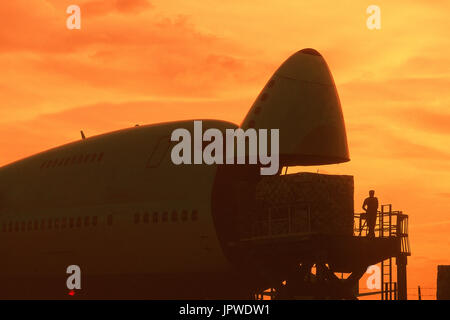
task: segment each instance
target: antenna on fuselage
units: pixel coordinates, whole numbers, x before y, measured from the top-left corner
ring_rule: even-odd
[[[83,130],[80,130],[81,136],[83,140],[86,138],[84,133]]]

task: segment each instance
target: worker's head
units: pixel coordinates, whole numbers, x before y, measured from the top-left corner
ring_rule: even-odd
[[[369,196],[372,197],[374,196],[375,192],[374,190],[370,190],[369,192]]]

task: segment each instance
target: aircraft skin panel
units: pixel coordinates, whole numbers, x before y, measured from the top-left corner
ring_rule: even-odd
[[[4,258],[0,267],[0,275],[48,275],[63,273],[68,265],[77,264],[89,274],[158,273],[223,272],[230,267],[222,252],[211,215],[211,190],[216,170],[216,166],[198,165],[174,165],[170,160],[169,136],[173,129],[183,127],[191,129],[192,121],[135,128],[91,138],[48,151],[0,169],[1,196],[0,219],[0,253]],[[204,121],[204,126],[223,128],[236,126],[229,123],[218,121]],[[160,161],[152,161],[151,157],[158,153],[163,155]],[[90,154],[97,154],[97,158],[91,158],[83,159]],[[55,166],[51,163],[47,168],[46,161],[55,161]],[[151,220],[156,212],[158,221]],[[167,222],[161,221],[167,212]],[[162,138],[167,140],[167,144],[161,144]],[[139,223],[135,221],[135,215],[139,215]],[[163,148],[165,153],[154,149]],[[81,217],[81,226],[76,225]],[[176,222],[172,218],[176,211]],[[83,155],[81,162],[76,159]]]

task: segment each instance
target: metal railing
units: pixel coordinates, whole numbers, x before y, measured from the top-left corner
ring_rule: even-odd
[[[260,220],[253,222],[251,228],[251,233],[249,238],[254,239],[260,239],[305,234],[311,232],[310,210],[308,205],[296,203],[298,204],[285,205],[276,207],[265,208],[265,212]]]
[[[374,229],[376,237],[383,238],[396,237],[400,237],[401,243],[401,253],[410,254],[410,248],[408,236],[408,215],[404,215],[402,211],[393,211],[391,204],[381,205],[381,209],[377,213],[376,223]],[[366,213],[355,213],[354,218],[354,236],[368,236],[368,228],[367,224]]]

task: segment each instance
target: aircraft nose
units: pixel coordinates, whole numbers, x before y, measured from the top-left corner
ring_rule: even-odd
[[[304,48],[306,49],[301,49],[303,50],[298,51],[299,53],[308,54],[319,56],[321,56],[321,54],[316,50],[312,48]]]
[[[304,81],[327,85],[334,85],[330,76],[330,72],[326,63],[321,54],[317,50],[310,48],[306,48],[297,52],[288,58],[279,68],[276,72],[276,75],[301,81]]]
[[[279,145],[280,165],[317,165],[337,163],[349,161],[349,155],[344,121],[340,102],[333,78],[325,60],[319,52],[309,47],[293,54],[281,65],[270,79],[255,101],[250,111],[240,127],[245,128],[278,128],[280,132]]]

